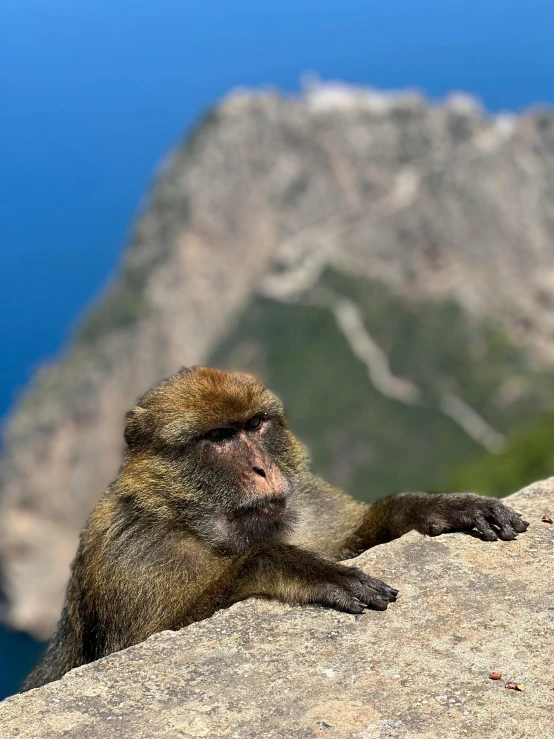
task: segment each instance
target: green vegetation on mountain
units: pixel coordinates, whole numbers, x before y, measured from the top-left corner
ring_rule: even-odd
[[[146,288],[148,274],[146,270],[132,269],[122,271],[119,280],[112,285],[98,303],[84,319],[76,336],[77,343],[86,345],[95,343],[109,332],[134,324],[145,312],[147,305],[144,293]]]
[[[315,306],[281,303],[259,298],[250,306],[210,361],[228,367],[248,366],[282,396],[292,426],[310,448],[317,471],[363,500],[373,500],[395,491],[412,489],[451,490],[453,471],[470,462],[483,449],[456,423],[439,409],[439,393],[446,392],[457,395],[498,431],[503,433],[535,416],[554,391],[554,375],[532,369],[524,354],[495,328],[473,322],[453,303],[405,300],[380,283],[328,271],[323,280],[324,287],[355,302],[364,319],[366,330],[388,356],[392,373],[419,386],[422,401],[410,405],[384,396],[371,384],[366,366],[355,356],[329,310]],[[513,491],[519,485],[509,479],[499,492]],[[509,390],[517,383],[518,393]]]
[[[455,470],[451,477],[451,487],[457,490],[470,490],[498,497],[504,496],[524,486],[530,482],[554,475],[554,411],[550,410],[537,418],[514,429],[508,436],[508,443],[504,452],[500,455],[483,453],[473,460]]]

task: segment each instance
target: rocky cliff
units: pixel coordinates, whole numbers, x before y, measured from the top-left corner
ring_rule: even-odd
[[[53,739],[57,737],[132,739],[167,737],[292,737],[446,739],[463,737],[544,739],[554,734],[554,671],[551,645],[554,586],[551,573],[554,562],[554,526],[540,520],[545,512],[554,515],[554,478],[513,495],[510,501],[531,523],[529,530],[513,542],[486,543],[466,534],[454,534],[428,539],[414,533],[365,553],[354,562],[366,571],[398,586],[401,596],[385,613],[370,612],[358,618],[317,607],[294,608],[259,600],[249,600],[179,632],[163,632],[137,646],[75,670],[53,684],[7,700],[0,705],[0,739]]]
[[[383,94],[337,86],[322,86],[294,99],[272,94],[235,93],[220,103],[163,165],[137,224],[122,266],[60,360],[41,370],[13,413],[6,430],[0,499],[0,566],[5,622],[39,636],[47,636],[57,618],[78,533],[96,499],[116,473],[121,458],[123,414],[148,387],[186,363],[209,363],[255,371],[283,396],[293,428],[310,444],[318,470],[365,500],[402,488],[447,487],[452,471],[483,449],[498,454],[506,445],[506,432],[550,403],[554,386],[554,116],[550,113],[489,117],[463,95],[435,105],[414,94]]]

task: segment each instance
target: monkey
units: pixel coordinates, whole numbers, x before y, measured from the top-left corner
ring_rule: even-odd
[[[385,610],[398,596],[398,590],[352,566],[339,563],[373,546],[393,540],[412,530],[431,537],[453,529],[476,529],[484,540],[513,540],[530,525],[498,499],[469,494],[401,493],[369,505],[359,502],[314,475],[306,449],[290,431],[280,400],[253,376],[203,367],[184,368],[149,391],[126,416],[124,461],[118,475],[95,507],[82,533],[73,564],[61,618],[43,657],[21,687],[22,692],[61,678],[67,671],[138,643],[163,630],[177,630],[251,596],[274,599],[293,605],[317,604],[360,615],[367,609]]]

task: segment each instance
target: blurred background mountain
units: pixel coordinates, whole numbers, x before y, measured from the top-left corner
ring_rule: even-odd
[[[6,415],[0,487],[0,614],[9,631],[0,631],[0,697],[13,691],[37,655],[56,620],[80,527],[121,461],[123,414],[148,387],[184,364],[203,363],[258,373],[283,399],[293,428],[309,445],[317,471],[365,501],[406,489],[469,489],[500,496],[553,472],[554,386],[554,117],[545,104],[554,101],[552,32],[554,7],[544,2],[390,2],[370,5],[351,1],[253,4],[213,2],[197,6],[169,1],[121,3],[21,0],[6,5],[0,35],[0,62],[4,78],[0,141],[3,186],[0,288],[2,294],[0,405]],[[350,83],[321,83],[311,69],[324,79],[342,78]],[[406,92],[384,93],[374,88],[407,88]]]

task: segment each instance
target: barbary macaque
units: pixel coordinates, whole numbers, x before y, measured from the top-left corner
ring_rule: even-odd
[[[71,669],[137,643],[164,629],[177,630],[249,596],[271,597],[290,604],[318,604],[359,615],[367,608],[384,610],[396,599],[398,590],[356,568],[337,563],[413,530],[425,535],[437,535],[455,528],[476,529],[486,541],[514,539],[529,526],[518,514],[497,499],[469,494],[402,493],[366,506],[312,474],[306,450],[289,430],[281,402],[262,383],[249,375],[193,366],[182,370],[147,393],[127,415],[125,434],[127,448],[122,468],[97,505],[81,536],[59,625],[42,659],[23,685],[24,691],[60,678]]]

